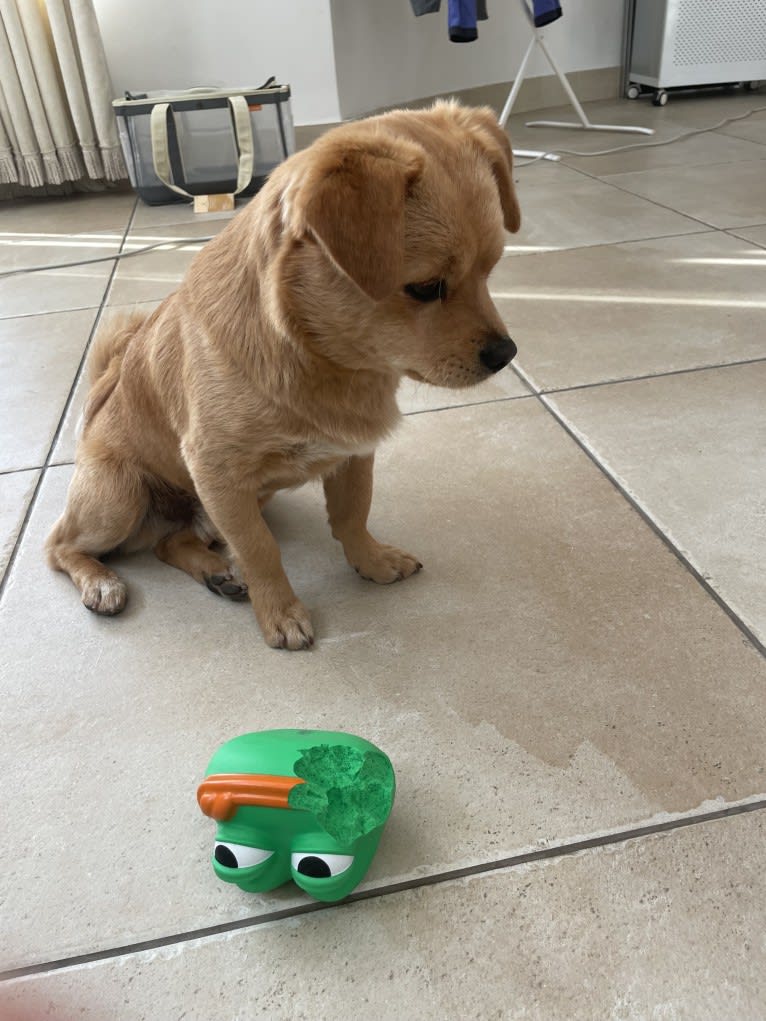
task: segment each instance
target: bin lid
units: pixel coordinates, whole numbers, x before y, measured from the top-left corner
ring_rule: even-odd
[[[117,116],[128,116],[149,113],[156,104],[161,102],[170,104],[174,110],[208,109],[226,106],[230,96],[244,95],[249,104],[276,103],[283,102],[291,96],[290,86],[273,84],[267,87],[211,89],[206,87],[173,91],[157,90],[144,93],[126,93],[127,98],[113,100],[112,105]]]

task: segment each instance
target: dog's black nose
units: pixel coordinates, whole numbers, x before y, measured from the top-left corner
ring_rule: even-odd
[[[517,353],[517,347],[509,336],[494,334],[485,339],[485,343],[479,354],[480,361],[490,372],[495,373],[510,363]]]

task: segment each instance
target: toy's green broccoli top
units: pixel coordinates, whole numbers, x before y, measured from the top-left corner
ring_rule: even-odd
[[[243,735],[224,744],[214,755],[197,796],[203,811],[218,821],[213,865],[218,877],[252,891],[271,890],[291,878],[312,896],[324,900],[339,900],[359,884],[371,861],[392,806],[395,789],[394,772],[388,757],[371,743],[353,735],[327,731],[276,730]]]
[[[391,809],[394,791],[394,774],[389,758],[376,749],[362,750],[351,746],[335,744],[321,744],[304,750],[302,756],[294,765],[294,774],[305,782],[290,789],[288,800],[291,807],[310,812],[330,835],[341,843],[351,843],[385,823]]]

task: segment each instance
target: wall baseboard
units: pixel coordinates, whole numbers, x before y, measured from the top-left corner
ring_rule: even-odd
[[[306,148],[327,131],[336,126],[342,122],[327,122],[327,123],[304,125],[295,125],[296,149],[301,150]]]
[[[619,67],[605,68],[571,72],[567,76],[580,102],[617,98],[621,93],[621,71]],[[512,113],[521,113],[568,104],[567,99],[555,74],[525,79]],[[416,109],[431,105],[436,99],[453,96],[468,105],[478,106],[489,105],[499,114],[506,100],[513,81],[509,81],[426,97],[399,104],[399,108]],[[296,144],[299,149],[305,148],[337,123],[295,126]],[[384,108],[371,111],[369,115],[384,112]]]

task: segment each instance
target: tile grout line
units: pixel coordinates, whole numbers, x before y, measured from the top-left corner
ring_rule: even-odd
[[[5,469],[0,469],[0,477],[2,477],[34,471],[42,471],[42,465],[30,465],[22,467]]]
[[[349,906],[361,902],[457,880],[550,860],[556,860],[586,851],[616,846],[647,837],[706,824],[766,809],[766,799],[759,799],[732,804],[719,809],[558,844],[470,866],[460,867],[351,894],[341,902],[331,903],[313,901],[292,907],[161,937],[16,968],[0,972],[0,983],[125,957],[247,929],[257,928],[266,924]]]
[[[663,204],[655,199],[641,195],[604,178],[600,178],[582,169],[565,164],[567,168],[581,174],[591,180],[607,185],[624,194],[630,195],[649,203],[666,212],[672,212],[678,216],[682,216],[696,223],[708,231],[720,231],[724,228],[711,224],[692,214],[679,210],[672,206]],[[687,233],[697,233],[695,230]],[[748,161],[733,161],[737,162],[750,162]]]
[[[646,173],[657,170],[670,170],[688,166],[726,166],[734,163],[749,162],[758,162],[766,159],[766,153],[764,156],[745,159],[737,158],[726,158],[711,160],[701,160],[697,163],[688,163],[661,165],[631,170],[613,171],[598,177],[614,176],[630,173]],[[724,139],[735,139],[739,141],[745,141],[766,150],[766,144],[758,142],[741,136],[729,135],[721,129],[709,129],[698,131],[697,137],[703,134],[715,135]],[[576,156],[562,154],[561,162],[572,169],[579,169],[566,161],[573,159],[596,158],[607,158],[605,157],[595,157],[591,154]],[[693,135],[685,139],[672,139],[664,140],[658,139],[654,147],[670,146],[678,142],[688,141]]]
[[[93,305],[80,306],[64,309],[58,309],[42,312],[32,312],[9,316],[0,316],[0,323],[11,322],[18,319],[25,318],[37,318],[49,315],[59,315],[74,311],[88,311],[92,309],[100,310],[104,303],[103,298],[101,303]],[[107,304],[110,309],[130,308],[134,308],[154,303],[158,303],[163,299],[156,299],[151,298],[138,301],[127,301]]]
[[[500,261],[504,262],[521,257],[529,259],[554,255],[564,253],[586,251],[596,248],[609,248],[627,245],[635,245],[647,242],[671,240],[682,238],[693,237],[709,233],[722,233],[724,229],[705,227],[701,229],[695,229],[672,234],[632,238],[612,241],[600,241],[579,245],[554,246],[541,251],[531,251],[505,252]],[[746,239],[738,238],[741,242]]]
[[[754,224],[735,227],[722,228],[722,232],[735,239],[742,242],[753,245],[762,250],[766,250],[766,241],[760,242],[750,239],[743,238],[735,233],[736,230],[746,230],[751,229],[754,227],[762,227],[766,225],[762,224]]]
[[[61,315],[59,314],[75,311],[86,311],[94,308],[98,309],[100,306],[96,304],[79,306],[63,309],[54,309],[42,312],[32,312],[20,313],[16,315],[4,316],[0,316],[0,323],[9,322],[23,318],[33,318],[51,315]]]
[[[457,404],[441,405],[436,407],[419,409],[410,411],[402,412],[402,417],[407,418],[430,413],[471,408],[523,400],[536,396],[534,392],[530,389],[528,393],[508,395],[500,397],[490,398],[480,401],[469,401]]]
[[[549,394],[538,391],[518,367],[512,366],[514,370],[534,391],[537,398],[546,410],[609,481],[687,571],[713,600],[760,655],[766,658],[766,646],[728,603],[675,544],[646,508],[627,491],[610,469],[600,458],[596,451],[581,437],[547,398]]]
[[[694,373],[759,364],[766,362],[766,356],[700,366],[692,366],[680,369],[662,371],[645,375],[631,376],[547,389],[541,389],[534,395],[541,396],[563,394],[602,387],[619,385],[625,383],[641,382]]]
[[[6,588],[30,519],[33,512],[54,451],[62,430],[66,416],[70,408],[76,388],[81,378],[94,337],[99,326],[113,278],[119,265],[119,260],[115,258],[111,270],[79,363],[56,429],[53,436],[44,462],[28,505],[4,572],[0,580],[0,604],[2,602]],[[123,251],[137,209],[138,199],[136,197],[125,227],[118,253]]]
[[[766,224],[759,223],[726,227],[714,227],[700,224],[701,229],[694,229],[672,234],[655,235],[611,241],[599,241],[578,245],[553,246],[542,251],[527,251],[505,252],[500,261],[504,262],[521,257],[525,259],[542,258],[548,256],[573,252],[587,251],[596,248],[609,248],[653,242],[659,242],[699,236],[706,234],[725,234],[737,241],[762,249],[766,248],[766,242],[759,242],[740,237],[734,231],[766,226]],[[679,212],[678,215],[689,216]],[[676,211],[666,207],[671,211]]]

